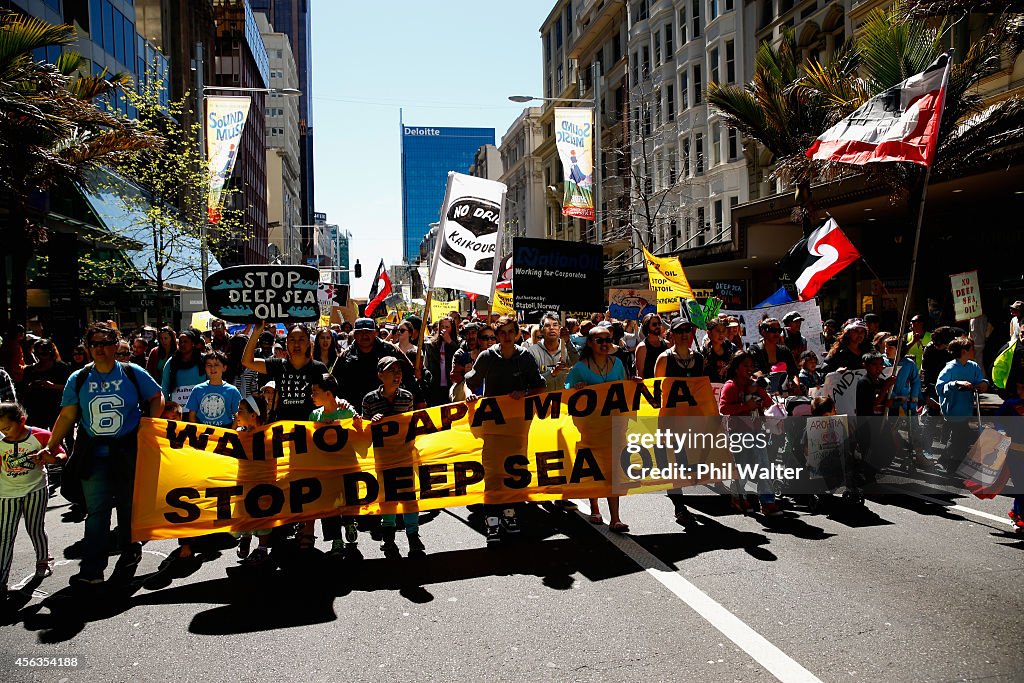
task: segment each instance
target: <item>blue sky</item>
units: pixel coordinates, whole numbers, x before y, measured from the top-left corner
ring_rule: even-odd
[[[352,264],[357,257],[363,265],[363,279],[353,281],[353,296],[364,297],[382,256],[388,265],[401,261],[401,195],[399,113],[401,107],[406,125],[493,127],[498,141],[525,106],[507,101],[509,94],[541,95],[542,86],[540,27],[554,5],[553,0],[520,0],[497,2],[490,0],[378,0],[374,2],[312,0],[313,108],[316,211],[327,212],[328,220],[352,231]]]

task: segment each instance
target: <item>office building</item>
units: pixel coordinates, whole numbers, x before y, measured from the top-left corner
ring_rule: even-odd
[[[302,225],[315,225],[312,105],[311,0],[250,0],[254,11],[265,13],[275,31],[286,34],[289,39],[298,75],[299,88],[302,92],[299,101],[299,127],[301,179]],[[312,255],[311,228],[303,228],[306,256]]]
[[[418,258],[420,242],[432,223],[438,222],[446,188],[448,171],[466,173],[474,162],[477,149],[483,145],[495,145],[495,133],[493,128],[450,128],[415,126],[400,124],[401,142],[403,233],[403,253],[406,263],[412,263]]]
[[[539,160],[535,153],[541,138],[539,119],[542,111],[541,107],[527,107],[515,120],[502,138],[499,150],[502,160],[503,172],[499,179],[507,186],[504,233],[506,248],[510,247],[512,239],[517,236],[544,238],[545,189]]]
[[[299,104],[298,97],[277,93],[267,95],[265,112],[267,146],[266,150],[268,222],[269,239],[273,259],[275,251],[282,263],[297,264],[302,263],[302,216]],[[270,87],[274,89],[299,89],[299,78],[288,35],[273,30],[264,13],[255,14],[267,50],[270,66]]]

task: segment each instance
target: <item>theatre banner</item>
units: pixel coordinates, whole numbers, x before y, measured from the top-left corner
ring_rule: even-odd
[[[208,199],[208,221],[215,224],[219,222],[221,215],[221,196],[225,185],[233,170],[251,103],[251,98],[247,96],[205,96],[206,110],[205,131],[206,151],[210,180]]]
[[[562,214],[593,221],[595,217],[593,194],[593,139],[594,129],[592,108],[555,108],[555,123],[556,145],[563,167],[564,181],[564,192]]]
[[[613,453],[613,434],[634,418],[718,416],[711,385],[707,378],[612,382],[571,391],[545,393],[520,399],[487,397],[472,404],[456,403],[390,417],[376,424],[346,420],[335,423],[279,422],[248,434],[199,424],[146,418],[141,424],[132,523],[135,540],[196,536],[215,532],[253,530],[337,514],[374,514],[418,511],[475,504],[608,496],[630,463],[628,454]],[[691,461],[712,462],[729,455],[710,451],[688,455]]]

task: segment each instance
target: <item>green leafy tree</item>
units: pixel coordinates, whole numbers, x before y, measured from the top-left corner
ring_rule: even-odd
[[[80,56],[66,48],[76,39],[72,26],[58,26],[33,18],[3,12],[0,16],[0,189],[8,210],[6,221],[0,227],[0,239],[11,260],[10,274],[0,258],[0,321],[6,322],[10,297],[10,314],[16,322],[27,318],[27,289],[29,265],[39,245],[46,241],[47,233],[37,199],[59,180],[81,180],[87,169],[117,161],[134,152],[160,146],[160,138],[148,132],[139,122],[118,117],[97,107],[92,100],[117,88],[123,81],[123,76],[77,76],[84,62]],[[53,46],[65,49],[55,65],[34,60],[32,51]],[[7,291],[8,275],[12,287]]]
[[[201,150],[200,122],[183,123],[191,97],[187,94],[180,100],[165,104],[160,101],[165,84],[151,76],[134,90],[126,91],[128,101],[135,107],[137,119],[147,128],[158,132],[164,142],[159,149],[142,150],[117,160],[110,168],[115,174],[96,172],[89,179],[91,185],[107,195],[114,210],[109,224],[119,237],[146,247],[133,256],[134,272],[118,269],[102,270],[102,264],[92,264],[109,284],[141,287],[154,293],[158,305],[157,316],[163,317],[168,282],[184,278],[200,281],[202,272],[201,247],[203,241],[214,255],[222,253],[244,235],[244,226],[238,211],[223,211],[220,221],[203,235],[209,188],[209,175]],[[229,189],[221,196],[229,199],[233,191]]]

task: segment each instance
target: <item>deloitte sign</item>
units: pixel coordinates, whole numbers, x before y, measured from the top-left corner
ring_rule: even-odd
[[[441,130],[434,128],[410,127],[406,126],[403,130],[405,136],[441,136]]]

